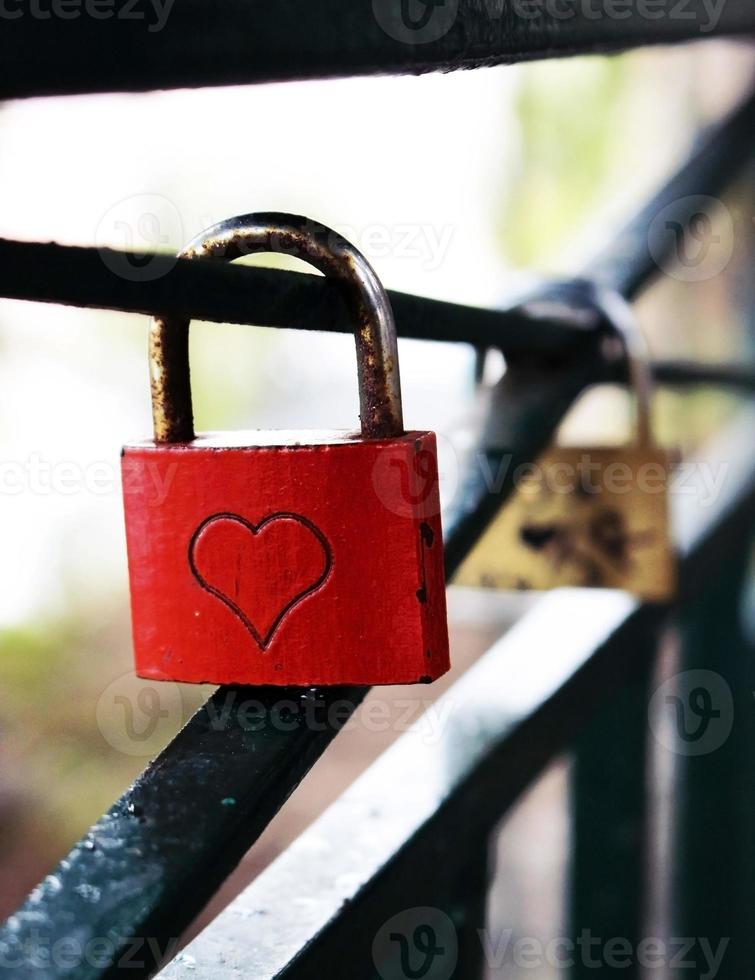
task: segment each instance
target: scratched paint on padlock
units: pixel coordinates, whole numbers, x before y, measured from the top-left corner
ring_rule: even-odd
[[[675,589],[675,564],[668,523],[668,484],[671,458],[662,450],[630,447],[588,448],[556,447],[547,451],[517,479],[516,489],[471,554],[461,566],[455,580],[457,584],[501,589],[542,590],[565,586],[622,588],[648,600],[661,601],[672,596]]]

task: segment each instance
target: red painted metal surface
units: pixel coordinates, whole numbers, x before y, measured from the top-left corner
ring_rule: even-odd
[[[345,433],[275,433],[205,435],[187,443],[159,444],[147,442],[126,446],[122,461],[136,667],[139,676],[192,682],[297,685],[413,683],[434,680],[449,668],[436,446],[432,432],[411,432],[393,439],[367,440]]]

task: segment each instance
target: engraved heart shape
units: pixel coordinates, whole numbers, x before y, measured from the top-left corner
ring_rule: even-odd
[[[224,603],[241,621],[263,651],[268,647],[277,629],[300,602],[323,586],[332,569],[332,550],[326,537],[316,525],[300,514],[285,512],[272,513],[255,525],[238,514],[224,512],[212,515],[201,522],[191,538],[188,555],[191,571],[201,587]]]

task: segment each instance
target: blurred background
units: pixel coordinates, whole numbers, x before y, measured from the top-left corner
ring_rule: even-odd
[[[694,46],[413,78],[351,80],[138,95],[115,95],[7,103],[0,110],[0,236],[173,252],[201,230],[226,216],[259,210],[298,211],[340,230],[363,251],[387,287],[477,305],[494,305],[521,288],[532,274],[573,274],[688,152],[699,128],[733,105],[752,79],[755,54],[745,43],[711,42]],[[178,730],[209,692],[184,685],[151,685],[132,678],[125,549],[119,481],[120,445],[150,433],[145,317],[5,301],[0,302],[0,865],[0,914],[6,915]],[[357,417],[355,360],[351,338],[196,323],[192,329],[192,367],[198,428],[355,427]],[[497,918],[525,935],[556,934],[568,842],[563,759],[549,771],[513,813],[499,859],[501,882],[492,899]],[[737,297],[754,286],[735,255],[697,282],[671,268],[639,302],[638,313],[655,355],[725,361],[744,346]],[[444,504],[451,504],[458,485],[458,454],[467,446],[474,381],[474,353],[463,345],[400,342],[406,425],[439,432]],[[358,726],[338,741],[228,883],[216,906],[241,887],[401,731],[398,722],[379,733]],[[502,632],[533,598],[451,589],[454,678]],[[730,410],[734,396],[700,390],[683,395],[660,391],[655,405],[659,439],[687,445],[704,438]],[[603,389],[584,398],[566,424],[586,438],[626,439],[627,407],[621,392]],[[751,228],[755,205],[745,184],[720,205],[723,235],[730,217]],[[390,689],[378,695],[398,707],[411,692]],[[514,975],[514,965],[504,962],[496,975]],[[421,695],[435,698],[448,680]]]

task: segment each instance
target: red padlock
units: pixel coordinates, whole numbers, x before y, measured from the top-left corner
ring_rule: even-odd
[[[231,260],[252,252],[284,251],[306,261],[340,282],[354,315],[359,377],[361,432],[269,432],[194,435],[188,356],[188,320],[155,319],[149,336],[154,439],[125,446],[122,464],[136,670],[141,677],[192,682],[289,685],[388,684],[432,681],[449,668],[436,441],[433,432],[403,432],[395,325],[388,297],[370,265],[346,240],[322,225],[288,214],[257,214],[221,222],[194,240],[180,255]]]

